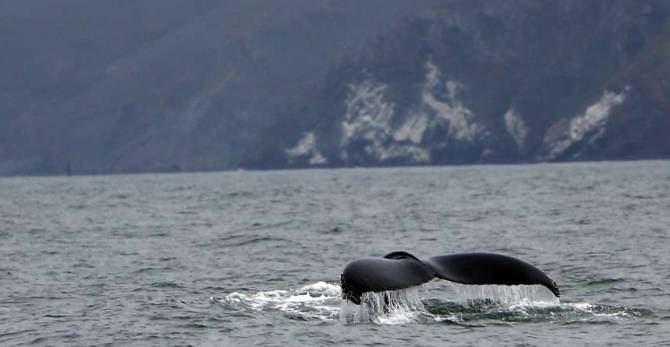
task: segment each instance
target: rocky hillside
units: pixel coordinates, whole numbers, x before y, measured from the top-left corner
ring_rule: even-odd
[[[373,165],[516,162],[670,157],[670,151],[670,50],[669,2],[663,1],[492,1],[455,1],[402,21],[393,29],[367,44],[329,74],[295,111],[286,113],[277,125],[292,124],[271,148],[283,148],[284,155],[274,150],[254,163],[261,167],[271,158],[283,158],[272,165],[289,164],[299,166],[322,165]]]
[[[386,0],[188,1],[139,1],[63,0],[53,4],[38,0],[7,0],[0,2],[0,41],[7,43],[0,64],[0,174],[108,173],[325,166],[395,165],[649,158],[670,157],[670,2],[662,0],[572,0],[558,1],[514,0],[390,1]]]
[[[228,169],[236,167],[254,146],[281,104],[296,97],[338,63],[352,45],[385,31],[401,17],[430,8],[436,1],[370,0],[287,0],[283,1],[241,0],[148,1],[64,0],[53,2],[38,0],[2,0],[0,4],[0,41],[4,44],[0,58],[0,166],[0,174],[60,174],[68,169],[75,173],[101,173]]]

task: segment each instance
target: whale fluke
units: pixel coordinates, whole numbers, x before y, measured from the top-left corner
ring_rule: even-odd
[[[398,251],[387,254],[384,258],[363,258],[352,261],[345,268],[341,276],[341,282],[343,298],[360,305],[362,294],[368,292],[377,292],[402,289],[422,284],[438,278],[463,284],[482,285],[488,284],[495,285],[541,285],[549,289],[557,297],[561,296],[557,284],[540,270],[524,261],[508,256],[490,253],[467,253],[437,256],[425,259],[421,259],[407,252]]]

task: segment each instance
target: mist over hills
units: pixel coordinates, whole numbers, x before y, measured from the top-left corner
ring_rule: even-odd
[[[56,3],[34,0],[0,0],[0,40],[6,48],[0,58],[0,175],[32,174],[153,172],[327,166],[524,162],[567,160],[659,158],[670,157],[670,3],[666,1],[580,1],[483,0],[423,1],[353,0],[228,1],[198,0],[135,1],[63,0]]]

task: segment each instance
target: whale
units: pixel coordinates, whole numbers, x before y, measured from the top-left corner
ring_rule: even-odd
[[[355,304],[361,304],[363,293],[398,290],[420,285],[436,279],[441,279],[462,284],[475,285],[541,285],[550,290],[557,297],[561,297],[558,285],[542,271],[531,264],[510,256],[492,253],[461,253],[429,257],[421,259],[407,252],[401,251],[394,251],[382,257],[366,257],[353,260],[346,265],[340,277],[342,292],[342,298]]]

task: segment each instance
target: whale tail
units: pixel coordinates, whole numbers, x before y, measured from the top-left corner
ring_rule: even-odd
[[[425,259],[420,259],[409,253],[399,251],[387,254],[384,258],[363,258],[350,262],[345,268],[341,276],[342,293],[344,299],[360,304],[362,294],[366,292],[377,292],[402,289],[422,284],[438,278],[463,284],[483,285],[487,284],[500,285],[541,285],[549,289],[557,297],[561,296],[557,284],[539,269],[521,260],[508,256],[490,253],[466,253],[438,256]]]
[[[458,254],[438,256],[425,259],[423,263],[433,269],[436,277],[457,283],[479,285],[491,284],[502,285],[542,285],[551,291],[557,297],[561,296],[557,284],[538,268],[521,260],[508,256],[490,253],[463,253]]]

